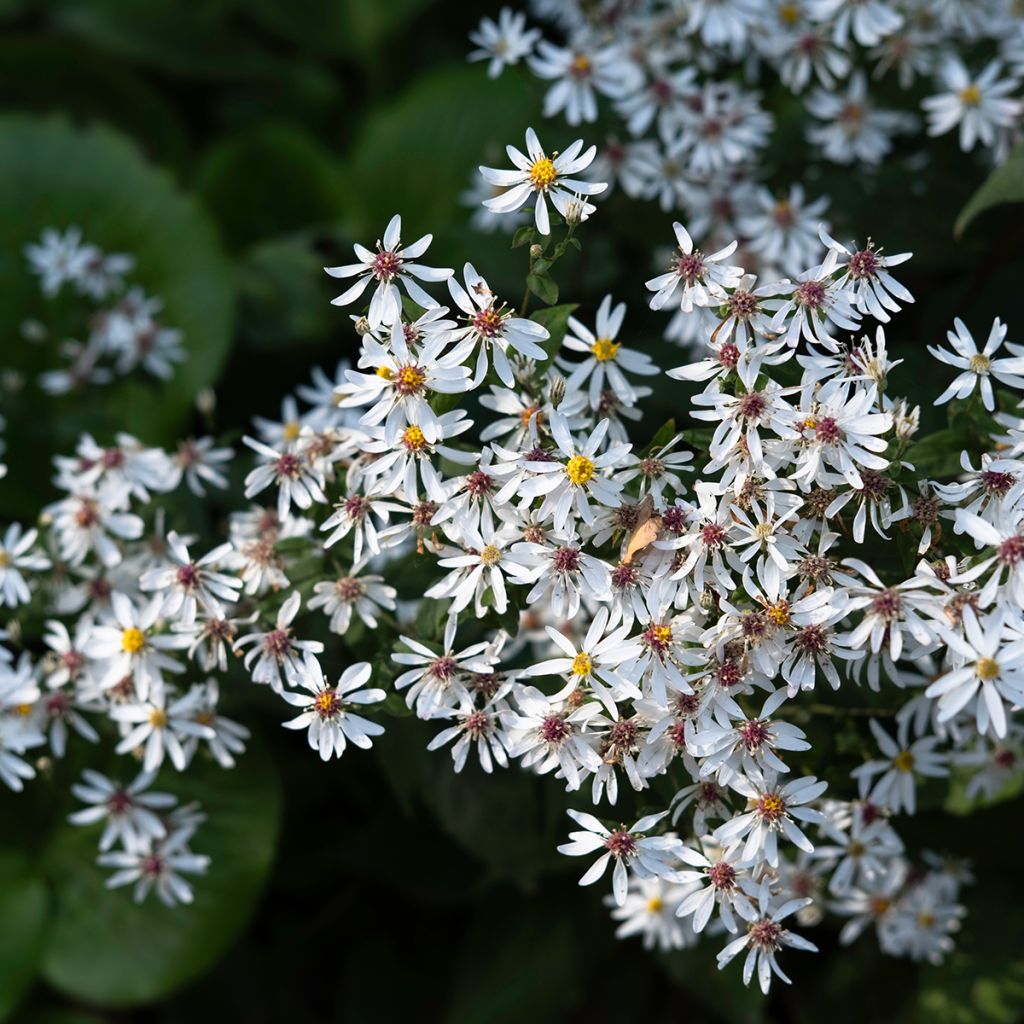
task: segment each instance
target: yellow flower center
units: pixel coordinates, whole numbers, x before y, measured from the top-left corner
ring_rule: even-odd
[[[994,658],[988,657],[983,657],[976,662],[975,669],[978,678],[985,681],[990,681],[996,679],[1000,674],[1000,665]]]
[[[167,726],[168,717],[165,711],[159,708],[153,708],[150,712],[148,718],[149,724],[156,729],[161,729]]]
[[[976,106],[981,102],[982,96],[981,90],[977,84],[972,83],[963,88],[959,93],[959,98],[964,105],[971,106]]]
[[[586,55],[580,54],[574,58],[571,67],[571,73],[577,76],[583,76],[589,73],[592,65],[590,60]]]
[[[480,558],[484,565],[488,566],[492,566],[501,560],[501,552],[495,545],[486,545],[480,553]]]
[[[783,3],[779,8],[778,12],[780,20],[787,26],[792,26],[798,22],[800,15],[799,7],[795,4],[791,3]]]
[[[123,651],[130,654],[134,654],[141,650],[145,644],[145,637],[142,631],[135,627],[129,627],[123,631],[122,638],[122,647]]]
[[[761,799],[759,808],[763,816],[773,819],[779,818],[785,810],[785,804],[781,797],[777,794],[772,793],[767,795]]]
[[[656,625],[651,627],[650,633],[655,644],[664,647],[670,644],[672,640],[672,630],[670,625]]]
[[[589,675],[592,668],[592,660],[588,654],[581,652],[575,656],[573,661],[572,674],[579,676]]]
[[[33,705],[30,703],[23,703],[15,706],[15,712],[22,717],[28,717],[31,713],[33,709]]]
[[[588,483],[594,475],[595,471],[594,463],[584,455],[575,455],[568,461],[565,471],[567,476],[574,485],[582,486]]]
[[[298,438],[301,429],[299,423],[295,421],[291,421],[283,425],[282,435],[284,440],[289,441],[293,441]]]
[[[970,362],[970,367],[973,372],[980,375],[986,374],[989,372],[991,361],[988,356],[982,354],[978,354],[971,357]]]
[[[663,907],[663,902],[661,898],[657,897],[652,897],[647,901],[646,908],[648,913],[655,914],[660,912]]]
[[[551,158],[543,157],[534,162],[529,172],[531,180],[536,190],[545,190],[554,183],[557,177],[557,172]]]
[[[784,626],[790,622],[790,609],[787,601],[781,600],[771,605],[767,610],[767,617],[776,626]]]
[[[13,556],[7,550],[0,548],[0,569],[5,569],[13,564]]]
[[[935,917],[930,912],[922,911],[917,916],[917,922],[922,929],[926,930],[931,929],[935,922]]]
[[[395,379],[397,387],[403,392],[410,393],[418,391],[424,384],[426,377],[422,370],[416,366],[409,365],[401,367]]]
[[[596,339],[592,347],[592,351],[595,358],[598,362],[604,362],[612,360],[615,358],[620,347],[620,343],[616,342],[609,338],[604,337]]]
[[[915,763],[914,755],[908,750],[904,750],[897,755],[893,762],[895,768],[901,772],[908,773],[913,770]]]
[[[809,416],[802,422],[803,429],[808,430],[814,430],[817,425],[817,421],[813,417]]]
[[[402,434],[401,442],[408,451],[417,452],[424,448],[426,444],[425,438],[419,426],[411,425]]]
[[[757,524],[754,530],[755,536],[761,540],[765,540],[772,536],[773,532],[772,524],[765,522]]]
[[[387,380],[391,380],[393,377],[393,373],[389,367],[385,366],[379,366],[375,372],[378,377]]]

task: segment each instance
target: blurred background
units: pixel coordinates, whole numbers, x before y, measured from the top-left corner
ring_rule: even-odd
[[[83,428],[105,437],[120,429],[167,447],[194,431],[236,442],[254,414],[275,417],[285,392],[357,350],[349,316],[328,303],[338,289],[321,267],[348,261],[353,239],[372,246],[393,213],[402,213],[407,239],[434,232],[429,264],[459,268],[469,259],[502,294],[521,294],[524,251],[472,229],[462,194],[533,123],[548,148],[562,148],[576,136],[539,116],[543,87],[520,68],[489,82],[483,66],[466,64],[467,32],[501,5],[419,0],[0,0],[0,399],[11,475],[0,489],[0,515],[29,521],[58,494],[49,483],[52,454],[70,451]],[[901,823],[908,843],[971,857],[979,884],[966,890],[969,915],[959,951],[940,969],[884,960],[869,937],[839,955],[829,927],[816,931],[823,955],[786,958],[794,987],[776,986],[768,1001],[714,970],[715,941],[668,957],[616,939],[599,891],[576,889],[577,865],[554,853],[567,828],[559,784],[510,772],[486,781],[472,767],[454,777],[447,754],[425,752],[426,732],[410,719],[395,719],[375,750],[323,765],[279,726],[279,707],[250,686],[229,697],[229,713],[252,726],[258,740],[235,771],[195,782],[210,814],[215,865],[193,910],[128,912],[126,892],[95,903],[91,847],[59,826],[69,807],[52,805],[53,786],[0,800],[0,1015],[31,1024],[193,1021],[565,1021],[854,1022],[1006,1022],[1022,1019],[1024,969],[1020,957],[1019,812],[1007,803],[973,814],[960,829],[925,792],[925,813]],[[889,251],[916,253],[899,277],[919,299],[889,332],[889,349],[905,359],[892,388],[923,402],[926,427],[946,422],[927,407],[944,374],[922,356],[960,314],[979,337],[1000,314],[1021,341],[1021,207],[985,213],[956,241],[952,223],[986,172],[948,137],[936,142],[926,163],[897,151],[875,175],[806,162],[789,93],[768,100],[781,126],[766,157],[773,186],[803,182],[810,196],[829,193],[836,238],[871,236]],[[25,342],[20,325],[49,313],[22,252],[46,228],[74,225],[106,250],[134,254],[138,282],[165,301],[164,320],[182,329],[189,356],[170,383],[127,380],[84,395],[42,396],[30,380],[55,361],[51,345]],[[666,320],[646,309],[643,285],[671,240],[670,216],[615,194],[556,271],[563,294],[588,321],[607,290],[630,305],[625,337],[667,367],[680,361],[659,339]],[[242,499],[235,488],[208,507],[182,502],[168,512],[213,537],[220,515]],[[679,391],[663,379],[644,419],[647,436],[680,408]],[[814,741],[835,752],[838,772],[860,740],[826,732]],[[217,399],[197,409],[196,397],[209,387]],[[36,880],[31,863],[45,862],[47,883]],[[578,133],[600,142],[599,126]]]

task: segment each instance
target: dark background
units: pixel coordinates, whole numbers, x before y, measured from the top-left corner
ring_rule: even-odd
[[[338,289],[320,267],[348,261],[352,239],[371,245],[395,211],[403,214],[406,238],[435,232],[427,264],[459,268],[468,259],[508,296],[521,294],[524,256],[501,235],[477,236],[459,199],[478,163],[504,164],[503,148],[533,123],[550,148],[603,137],[595,125],[575,132],[538,116],[543,87],[520,68],[490,83],[482,65],[466,66],[467,32],[500,5],[413,0],[0,1],[0,348],[3,365],[30,374],[54,363],[52,346],[28,346],[17,334],[24,317],[51,316],[19,254],[46,226],[76,223],[103,248],[136,253],[139,280],[166,299],[166,320],[184,329],[191,356],[171,385],[122,381],[103,393],[42,400],[30,382],[0,391],[12,473],[0,490],[0,514],[30,520],[56,493],[48,482],[51,454],[72,449],[79,430],[129,429],[148,442],[171,445],[190,430],[236,439],[253,414],[276,415],[281,397],[310,373],[356,351],[347,313],[328,304]],[[323,766],[293,733],[281,734],[281,706],[237,677],[227,696],[229,711],[263,737],[230,777],[209,770],[198,784],[211,812],[209,847],[216,864],[189,914],[208,914],[175,945],[179,918],[156,910],[124,932],[114,903],[100,901],[84,931],[70,923],[69,890],[89,912],[96,877],[77,877],[96,837],[69,836],[59,826],[74,765],[56,766],[53,784],[0,802],[0,840],[11,855],[9,896],[44,864],[35,899],[58,914],[61,957],[40,937],[42,978],[7,951],[30,991],[12,1019],[42,1023],[237,1021],[821,1021],[1014,1022],[1024,999],[1020,953],[1019,810],[1003,804],[961,820],[942,811],[944,790],[925,791],[925,813],[897,824],[912,850],[925,846],[972,856],[979,883],[964,892],[970,913],[960,951],[940,970],[880,958],[871,937],[838,952],[832,924],[814,930],[822,955],[785,955],[795,986],[776,986],[769,1001],[741,988],[738,966],[719,976],[711,938],[696,951],[663,957],[614,939],[600,888],[577,890],[578,866],[553,852],[567,830],[560,784],[509,772],[487,781],[471,766],[456,779],[446,753],[426,754],[427,728],[396,718],[376,749]],[[947,375],[923,353],[961,314],[980,338],[998,313],[1021,341],[1020,207],[983,214],[957,242],[952,223],[987,171],[946,137],[916,154],[917,141],[902,143],[877,174],[816,164],[803,144],[799,102],[773,87],[766,102],[780,123],[765,166],[773,187],[803,180],[810,195],[831,194],[836,238],[871,236],[890,251],[915,251],[900,277],[919,299],[888,330],[890,351],[905,358],[892,387],[922,403],[928,427],[946,422],[929,404]],[[671,243],[670,216],[615,194],[583,231],[584,252],[567,256],[556,272],[563,296],[591,314],[607,289],[630,303],[626,337],[666,366],[679,361],[658,339],[666,321],[645,309],[643,281],[655,271],[654,250]],[[819,727],[814,743],[839,781],[867,750],[860,726]],[[203,510],[181,501],[169,511],[211,538],[240,496],[234,491]],[[649,432],[681,408],[680,390],[663,379],[644,419]],[[195,394],[214,385],[218,406],[208,418],[194,412]],[[150,967],[176,957],[182,967],[149,984]]]

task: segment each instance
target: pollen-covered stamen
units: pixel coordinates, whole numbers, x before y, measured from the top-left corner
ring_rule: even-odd
[[[336,580],[335,585],[335,593],[342,600],[346,602],[354,602],[360,598],[365,594],[366,590],[365,584],[357,578],[350,576],[345,576]]]
[[[667,509],[662,515],[662,525],[664,530],[670,533],[676,534],[680,533],[685,529],[687,517],[687,513],[685,509],[679,506],[673,506]]]
[[[201,583],[201,572],[194,563],[190,563],[180,566],[176,571],[176,581],[180,587],[190,591],[198,588]]]
[[[491,721],[489,716],[485,712],[478,710],[474,710],[464,719],[463,724],[465,731],[474,739],[488,734],[491,730]]]
[[[117,787],[107,800],[106,805],[111,816],[119,816],[123,815],[133,808],[134,804],[132,797],[124,788]]]
[[[724,861],[719,861],[707,869],[707,876],[712,886],[715,890],[728,892],[735,888],[736,882],[736,871],[734,867]]]
[[[761,612],[748,612],[741,618],[741,630],[744,637],[750,644],[756,644],[768,634],[766,617]]]
[[[536,191],[545,191],[557,180],[558,174],[553,161],[547,157],[542,157],[532,163],[529,173],[530,179]]]
[[[541,721],[539,729],[540,735],[544,742],[550,744],[560,744],[570,735],[571,727],[561,715],[549,715]]]
[[[430,525],[438,510],[438,504],[430,500],[425,500],[418,503],[413,510],[413,524],[418,527],[426,527]]]
[[[148,722],[153,729],[157,730],[165,728],[167,726],[169,719],[165,709],[155,707],[150,710],[148,717]]]
[[[874,470],[861,470],[862,487],[856,491],[868,502],[879,503],[885,499],[892,483],[882,474]]]
[[[737,407],[739,416],[748,420],[759,420],[764,414],[768,407],[768,401],[761,392],[750,392],[740,397]]]
[[[899,752],[893,760],[893,766],[899,771],[903,773],[909,773],[913,771],[915,764],[915,756],[910,750],[904,750]]]
[[[125,653],[132,654],[138,653],[145,645],[145,636],[143,632],[136,627],[129,627],[122,632],[122,649]]]
[[[489,339],[501,335],[505,317],[509,315],[490,306],[480,311],[470,318],[470,322],[475,331],[482,337]]]
[[[817,655],[826,653],[829,649],[828,636],[823,626],[813,624],[799,629],[794,638],[794,647],[805,654]]]
[[[611,585],[617,590],[625,590],[636,586],[639,576],[638,572],[634,566],[625,563],[621,563],[612,570],[611,577]]]
[[[791,615],[789,602],[784,599],[780,599],[767,607],[765,613],[767,620],[777,627],[782,627],[787,625],[790,621]]]
[[[717,671],[717,681],[722,688],[727,689],[738,684],[742,680],[743,672],[740,662],[736,660],[730,659],[720,664]]]
[[[770,738],[768,724],[760,719],[746,721],[739,726],[737,731],[747,750],[753,752],[760,749]]]
[[[286,452],[279,456],[275,464],[275,473],[278,479],[296,479],[300,476],[302,467],[302,460],[298,455],[292,452]]]
[[[621,343],[615,341],[607,337],[598,337],[591,347],[592,352],[597,362],[604,362],[614,360],[619,350]]]
[[[576,676],[586,676],[590,674],[592,670],[593,664],[591,657],[585,652],[580,652],[574,656],[571,673]]]
[[[747,320],[758,311],[758,299],[750,292],[743,289],[736,289],[729,298],[728,307],[730,315],[741,320]]]
[[[421,368],[415,365],[405,365],[400,368],[393,378],[393,382],[397,392],[404,397],[417,395],[423,391],[426,380],[426,374]]]
[[[785,228],[791,227],[795,221],[794,213],[791,204],[785,200],[779,200],[774,204],[771,215],[774,221],[778,226]]]
[[[592,63],[586,55],[577,53],[569,67],[569,73],[573,78],[580,79],[585,79],[590,75],[592,67]]]
[[[577,486],[584,486],[593,478],[596,468],[592,460],[583,455],[575,455],[569,459],[565,468],[565,472],[571,483]]]
[[[726,536],[726,531],[724,527],[716,523],[709,523],[702,527],[700,531],[700,538],[704,546],[708,548],[715,549],[721,548],[725,544]]]
[[[343,507],[346,515],[351,521],[357,521],[363,518],[370,507],[370,503],[366,498],[361,495],[354,495],[345,500]]]
[[[328,720],[337,716],[342,711],[342,703],[335,689],[327,688],[318,693],[313,702],[313,710],[321,720]]]
[[[675,262],[675,273],[686,283],[693,283],[702,279],[706,269],[702,253],[695,251],[689,254],[680,252]]]
[[[494,489],[494,483],[491,477],[487,473],[477,470],[467,475],[465,482],[466,491],[473,496],[478,497],[489,495]]]
[[[381,250],[375,256],[371,265],[373,275],[379,280],[385,282],[391,281],[394,277],[400,273],[402,261],[394,251],[388,250]]]
[[[972,107],[979,105],[982,99],[982,92],[980,88],[977,84],[972,82],[959,91],[958,97],[965,106]]]
[[[620,719],[614,723],[608,734],[609,746],[620,751],[629,751],[636,748],[639,735],[639,729],[635,721],[625,719]]]
[[[572,547],[567,546],[559,548],[555,551],[552,557],[552,567],[557,572],[573,572],[578,570],[580,566],[580,550]]]
[[[750,946],[756,949],[768,951],[777,951],[780,947],[780,938],[783,930],[777,923],[768,918],[762,918],[748,926],[748,938]]]
[[[401,436],[400,443],[409,453],[418,453],[422,451],[428,446],[424,435],[421,429],[417,425],[412,425],[407,427]]]
[[[739,349],[730,342],[721,346],[717,357],[720,364],[728,369],[733,369],[738,363],[740,355]]]
[[[652,624],[641,634],[641,642],[648,648],[660,656],[663,656],[671,644],[673,638],[671,626],[666,624]]]
[[[870,279],[876,277],[880,266],[878,257],[874,250],[870,247],[856,252],[851,257],[849,263],[850,276],[854,279]]]
[[[763,795],[758,799],[755,810],[761,821],[770,826],[776,825],[786,814],[786,804],[780,793],[772,792]]]
[[[942,506],[940,501],[934,497],[926,495],[922,495],[915,499],[911,506],[913,518],[922,525],[933,525],[937,523]]]
[[[981,354],[976,354],[970,357],[970,369],[979,376],[986,375],[990,372],[991,364],[991,360],[987,355]]]
[[[157,854],[149,854],[142,859],[139,866],[142,875],[149,877],[155,878],[159,877],[165,872],[166,864],[163,858]]]
[[[892,588],[886,588],[872,598],[870,606],[872,614],[884,621],[891,622],[896,620],[900,617],[902,610],[902,596],[898,591]]]
[[[280,661],[291,651],[292,645],[290,637],[290,629],[286,627],[273,629],[264,636],[262,646],[264,652]]]
[[[502,557],[502,552],[497,546],[490,544],[484,547],[480,553],[480,560],[486,566],[491,567],[498,563]]]
[[[1024,562],[1024,535],[1019,534],[1007,538],[999,544],[998,555],[999,559],[1002,563],[1014,567]]]
[[[815,311],[821,308],[824,303],[826,292],[824,284],[815,280],[811,280],[802,283],[794,293],[794,298],[797,304],[811,311]]]
[[[849,124],[858,125],[863,121],[865,113],[864,107],[856,102],[850,101],[844,104],[839,113],[839,120]]]
[[[994,495],[1003,496],[1012,488],[1015,482],[1015,476],[1011,473],[987,470],[979,474],[986,493]]]
[[[997,679],[1001,673],[1001,669],[999,663],[995,658],[989,657],[982,657],[975,663],[975,672],[978,678],[983,681],[991,681]]]
[[[607,848],[615,858],[621,859],[633,857],[638,849],[635,837],[623,828],[613,832],[606,838],[605,843]]]
[[[843,432],[834,417],[825,416],[815,420],[813,426],[816,440],[823,444],[834,444],[841,440]]]
[[[442,655],[431,663],[428,670],[428,674],[438,681],[447,683],[454,677],[458,670],[458,665],[454,658],[448,655]]]

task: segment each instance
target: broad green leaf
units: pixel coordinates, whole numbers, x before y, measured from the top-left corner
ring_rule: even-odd
[[[48,896],[45,884],[24,858],[11,852],[0,852],[0,1021],[6,1021],[37,977],[48,915]]]
[[[231,947],[256,909],[274,855],[279,825],[281,797],[277,772],[260,744],[254,742],[234,770],[225,771],[211,762],[194,763],[187,774],[162,773],[155,788],[176,793],[184,801],[199,800],[208,816],[192,840],[192,848],[213,858],[208,874],[194,879],[195,901],[190,907],[165,908],[152,894],[142,905],[133,902],[131,889],[109,890],[104,886],[110,870],[96,866],[96,830],[67,825],[58,832],[43,865],[54,889],[55,910],[43,963],[45,979],[57,990],[84,1001],[113,1006],[142,1005],[167,996],[203,973]]]
[[[556,283],[545,273],[533,273],[528,275],[527,282],[530,291],[541,299],[546,305],[551,306],[557,303],[559,291]]]
[[[76,130],[61,120],[0,116],[0,223],[4,242],[0,247],[0,331],[4,332],[4,366],[19,371],[27,381],[20,392],[2,397],[11,450],[34,451],[36,458],[12,460],[0,501],[30,498],[38,504],[52,493],[49,487],[50,453],[71,449],[83,429],[104,438],[121,429],[140,436],[148,443],[174,443],[199,390],[216,380],[230,343],[234,301],[232,276],[208,219],[195,201],[182,195],[167,174],[147,163],[132,144],[111,129]],[[38,281],[25,267],[24,246],[37,240],[45,227],[65,228],[77,224],[87,238],[108,252],[128,252],[136,258],[131,281],[163,301],[162,321],[181,330],[188,357],[170,382],[160,382],[140,372],[83,394],[46,399],[34,384],[39,372],[65,365],[56,352],[56,340],[32,346],[18,338],[19,325],[28,317],[46,321],[54,316],[54,306],[41,298]],[[91,306],[68,299],[77,312],[74,323],[83,325]]]
[[[216,216],[229,246],[241,247],[261,239],[293,232],[306,227],[335,220],[344,208],[346,195],[341,167],[336,158],[302,130],[285,124],[265,123],[254,129],[228,139],[211,149],[196,174],[196,188],[207,207]]]
[[[955,224],[954,233],[957,238],[961,236],[968,225],[981,213],[993,207],[1007,203],[1024,202],[1024,141],[1010,153],[1005,162],[993,170],[985,182],[974,194],[960,213]]]
[[[940,478],[956,475],[961,472],[960,457],[962,447],[952,430],[941,430],[922,439],[911,445],[906,454],[905,461],[910,462],[921,477]]]

